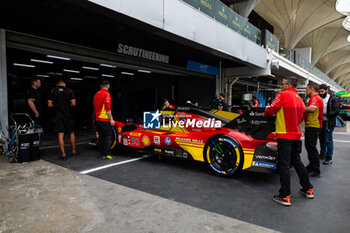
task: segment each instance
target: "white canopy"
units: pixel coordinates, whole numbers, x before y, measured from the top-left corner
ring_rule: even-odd
[[[310,47],[312,48],[312,56],[311,63],[317,67],[346,89],[350,90],[350,43],[346,40],[350,32],[344,29],[342,25],[343,21],[346,16],[337,12],[335,8],[336,0],[262,0],[255,6],[254,10],[274,27],[274,33],[280,40],[280,47],[287,49]]]

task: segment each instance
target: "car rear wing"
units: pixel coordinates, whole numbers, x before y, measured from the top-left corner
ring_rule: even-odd
[[[266,140],[271,133],[275,131],[275,123],[276,117],[272,116],[266,117],[264,115],[265,107],[254,107],[256,108],[237,109],[241,114],[236,118],[224,125],[224,127],[237,130],[246,134],[257,140]]]

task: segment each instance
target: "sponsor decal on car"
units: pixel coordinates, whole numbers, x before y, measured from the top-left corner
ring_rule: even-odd
[[[262,167],[276,169],[276,164],[265,162],[253,161],[252,165],[258,167]]]
[[[160,153],[163,151],[159,148],[154,148],[154,151]]]
[[[154,136],[153,139],[154,143],[158,145],[160,145],[160,136]]]
[[[118,143],[121,143],[121,137],[122,139],[121,135],[118,135]]]
[[[141,136],[141,133],[138,133],[132,132],[131,131],[130,136],[134,136],[139,137]]]
[[[188,158],[189,155],[188,152],[183,152],[183,158]]]
[[[118,127],[118,131],[120,134],[121,130],[121,127]]]
[[[171,139],[168,137],[166,137],[165,140],[166,145],[171,145]]]
[[[176,141],[190,142],[199,143],[203,143],[203,140],[198,139],[184,138],[180,137],[176,137],[175,140]]]
[[[128,138],[124,137],[123,140],[123,145],[128,146],[129,144]]]
[[[168,154],[172,154],[173,156],[174,152],[175,151],[168,150],[164,150],[164,152]]]
[[[270,156],[261,155],[257,154],[254,156],[258,159],[261,159],[275,161],[276,159],[276,157],[273,157],[269,155]]]
[[[149,137],[146,135],[145,134],[142,138],[142,144],[145,146],[149,146],[151,141]]]

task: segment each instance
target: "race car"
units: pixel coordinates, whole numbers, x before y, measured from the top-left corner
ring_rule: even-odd
[[[267,171],[271,172],[277,170],[277,141],[275,131],[275,117],[263,117],[264,108],[248,108],[241,114],[223,111],[213,110],[197,107],[178,107],[175,111],[171,110],[148,112],[144,112],[144,119],[143,124],[128,123],[116,121],[115,128],[117,145],[121,146],[127,149],[135,149],[154,154],[172,156],[207,163],[214,172],[224,175],[233,175],[237,170]]]

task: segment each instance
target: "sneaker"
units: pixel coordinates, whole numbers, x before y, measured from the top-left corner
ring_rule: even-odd
[[[313,172],[309,173],[309,176],[312,177],[316,178],[320,178],[320,172],[311,171]]]
[[[278,195],[274,195],[273,198],[274,201],[282,205],[287,206],[291,206],[290,197],[291,196],[285,196],[287,197],[283,198]]]
[[[331,165],[332,164],[332,160],[330,159],[329,161],[328,159],[323,162],[324,165]]]
[[[72,152],[71,155],[71,157],[79,156],[80,154],[80,152],[76,151],[77,152]]]
[[[307,198],[312,199],[314,198],[314,194],[312,189],[310,189],[306,191],[305,192],[302,188],[299,192],[300,194]]]
[[[320,155],[319,158],[319,160],[325,160],[325,156]]]
[[[104,159],[115,160],[115,156],[109,155],[108,155],[104,157],[106,158]]]

